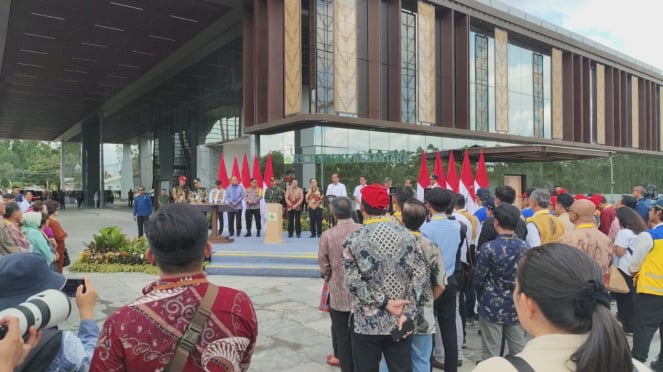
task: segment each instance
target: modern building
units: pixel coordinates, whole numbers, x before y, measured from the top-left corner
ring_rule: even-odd
[[[577,159],[603,157],[630,165],[619,168],[634,173],[638,182],[663,184],[660,162],[663,148],[661,109],[663,77],[660,70],[549,23],[494,1],[408,0],[114,0],[70,0],[66,8],[57,2],[33,0],[6,0],[0,6],[0,137],[81,142],[84,190],[103,189],[101,143],[125,144],[125,158],[130,159],[130,145],[139,145],[141,183],[157,189],[170,184],[181,174],[199,177],[210,185],[216,176],[219,154],[223,153],[229,169],[234,155],[283,152],[298,176],[327,178],[322,162],[340,158],[357,159],[378,152],[415,152],[420,148],[459,149],[472,146],[489,148],[528,145],[529,157],[515,155],[511,160]],[[131,187],[132,161],[125,160],[123,193]],[[614,174],[600,180],[614,186]]]

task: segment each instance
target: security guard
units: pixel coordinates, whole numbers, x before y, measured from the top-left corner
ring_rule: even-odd
[[[186,184],[187,180],[186,176],[179,176],[179,185],[174,187],[172,191],[172,195],[175,203],[189,203],[189,189]]]

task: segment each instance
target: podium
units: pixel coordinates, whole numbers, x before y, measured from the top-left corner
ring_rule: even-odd
[[[236,211],[228,205],[224,204],[219,204],[202,203],[198,204],[190,204],[195,207],[202,212],[207,212],[211,210],[211,219],[212,233],[207,240],[211,243],[220,243],[225,244],[234,242],[234,239],[229,237],[225,237],[218,234],[218,213],[231,212]]]
[[[283,212],[283,208],[282,204],[278,203],[266,203],[266,211],[265,236],[264,243],[269,244],[279,244],[283,243],[283,234],[282,229],[283,223],[282,218]]]

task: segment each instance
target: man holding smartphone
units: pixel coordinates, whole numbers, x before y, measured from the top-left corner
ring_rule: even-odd
[[[354,324],[351,338],[354,367],[356,371],[378,371],[381,356],[384,355],[390,372],[412,372],[412,362],[410,354],[411,342],[407,326],[411,326],[416,313],[416,299],[422,285],[418,268],[425,266],[423,256],[417,252],[415,236],[404,227],[395,223],[386,215],[389,208],[389,196],[387,191],[382,185],[375,184],[364,187],[361,191],[361,204],[360,209],[364,218],[364,225],[348,235],[343,245],[343,256],[345,283],[353,297],[351,312]]]

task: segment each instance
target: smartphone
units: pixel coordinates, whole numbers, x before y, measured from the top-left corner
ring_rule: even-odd
[[[85,285],[84,283],[84,279],[73,279],[69,278],[71,279],[67,279],[65,284],[61,291],[65,293],[68,297],[74,297],[76,296],[77,288],[81,285]],[[83,292],[85,292],[85,288],[83,288]]]
[[[414,330],[414,324],[412,319],[408,318],[405,322],[404,321],[400,330],[398,329],[397,325],[392,329],[390,333],[394,341],[398,341],[403,338],[405,334]]]

